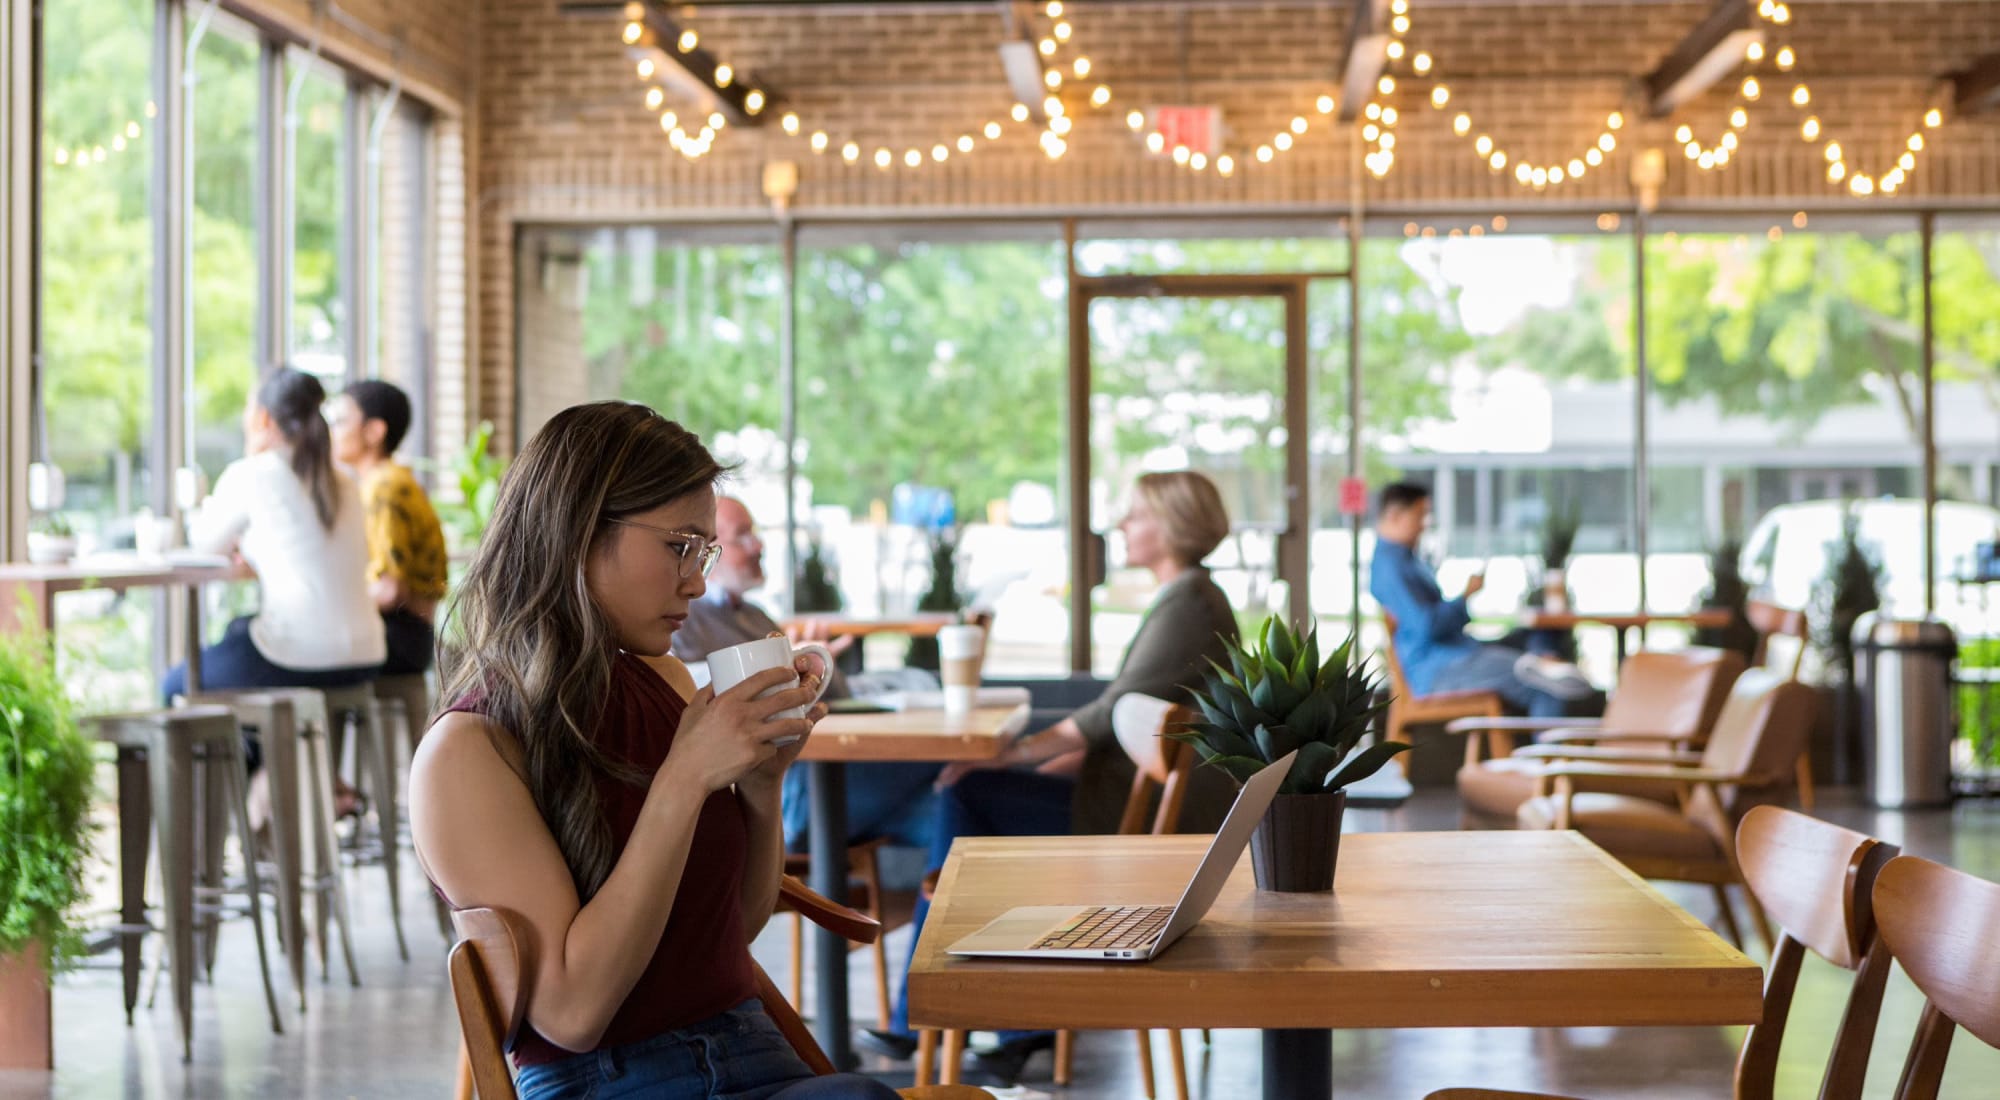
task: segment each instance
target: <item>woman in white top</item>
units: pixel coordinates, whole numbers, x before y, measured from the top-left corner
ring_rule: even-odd
[[[247,456],[227,466],[190,527],[189,544],[199,551],[238,554],[258,574],[261,611],[231,622],[222,640],[202,650],[202,688],[221,690],[272,687],[339,687],[374,679],[386,657],[383,622],[369,593],[364,512],[357,487],[332,461],[329,426],[320,412],[326,392],[314,377],[288,367],[271,371],[252,395],[243,418]],[[169,701],[185,691],[185,665],[169,672],[162,690]]]

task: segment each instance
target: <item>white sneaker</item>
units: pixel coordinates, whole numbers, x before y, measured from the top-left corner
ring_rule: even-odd
[[[1577,700],[1588,696],[1596,690],[1575,664],[1533,654],[1524,654],[1514,663],[1515,676],[1529,686],[1561,700]]]

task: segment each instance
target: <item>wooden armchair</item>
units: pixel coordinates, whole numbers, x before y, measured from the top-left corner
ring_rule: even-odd
[[[1724,650],[1698,647],[1672,652],[1640,651],[1627,659],[1601,719],[1463,718],[1447,724],[1446,732],[1466,735],[1466,757],[1457,777],[1463,827],[1513,828],[1519,807],[1535,794],[1536,774],[1555,758],[1586,759],[1606,753],[1645,754],[1661,759],[1701,748],[1744,664],[1741,656]],[[1541,735],[1547,744],[1516,752],[1513,741],[1522,734]]]
[[[1894,1095],[1895,1100],[1935,1100],[1940,1097],[1947,1057],[1956,1029],[1961,1027],[1988,1047],[2000,1047],[2000,885],[1926,860],[1904,856],[1891,861],[1875,882],[1874,904],[1884,946],[1927,1000]],[[1951,1095],[1990,1094],[1991,1083],[1981,1089],[1963,1081]]]
[[[1162,734],[1200,720],[1193,708],[1134,693],[1121,696],[1113,710],[1113,726],[1120,745],[1135,765],[1135,775],[1119,828],[1119,835],[1167,835],[1176,831],[1197,755],[1190,747],[1165,738]],[[1188,1099],[1185,1050],[1180,1030],[1169,1029],[1167,1039],[1176,1100]],[[1067,1030],[1057,1032],[1054,1082],[1065,1087],[1072,1080],[1074,1033]],[[1157,1093],[1150,1031],[1136,1032],[1143,1093],[1150,1100]],[[955,1081],[964,1041],[962,1031],[944,1031],[942,1081]],[[919,1084],[929,1081],[940,1033],[928,1029],[921,1032],[915,1079]]]
[[[1785,672],[1787,679],[1798,680],[1809,643],[1809,621],[1803,611],[1753,599],[1746,603],[1746,619],[1758,635],[1758,644],[1751,663],[1753,667],[1767,667],[1770,661],[1770,642],[1776,636],[1795,640],[1797,644]],[[1801,754],[1797,769],[1798,797],[1802,808],[1810,812],[1815,803],[1810,751]]]
[[[1537,776],[1538,794],[1520,807],[1516,822],[1522,829],[1576,829],[1644,877],[1711,884],[1724,926],[1737,943],[1743,943],[1725,886],[1742,883],[1735,845],[1736,825],[1752,807],[1788,799],[1796,764],[1813,721],[1815,701],[1810,689],[1764,670],[1751,669],[1735,682],[1701,754],[1619,756],[1613,752],[1552,763]],[[1757,898],[1748,897],[1752,917],[1767,947],[1773,942]],[[1609,781],[1638,789],[1635,793],[1578,790],[1579,786]]]
[[[1738,830],[1737,845],[1748,886],[1783,929],[1768,970],[1763,1019],[1745,1034],[1735,1069],[1734,1100],[1773,1100],[1780,1050],[1803,958],[1807,951],[1856,974],[1822,1079],[1820,1100],[1860,1100],[1889,966],[1889,952],[1877,935],[1872,897],[1879,875],[1898,850],[1871,837],[1773,806],[1750,810]],[[1481,1089],[1447,1089],[1431,1093],[1425,1100],[1565,1100],[1554,1095]]]
[[[1505,714],[1503,701],[1497,693],[1488,691],[1449,691],[1420,696],[1411,691],[1396,646],[1397,621],[1385,611],[1383,617],[1386,634],[1383,656],[1390,675],[1392,695],[1385,721],[1384,739],[1414,744],[1408,730],[1413,726],[1440,725],[1459,719],[1501,719]],[[1399,753],[1396,759],[1406,776],[1409,770],[1409,754]]]
[[[520,917],[503,909],[454,910],[453,922],[461,938],[450,954],[449,970],[464,1039],[458,1096],[469,1100],[473,1084],[481,1100],[518,1100],[507,1056],[525,1020],[533,969]],[[868,916],[819,896],[789,876],[781,882],[781,899],[807,919],[863,943],[879,937],[882,928]],[[798,1014],[759,965],[752,964],[764,1010],[809,1068],[821,1076],[836,1072]],[[904,1100],[992,1100],[984,1089],[955,1085],[919,1087],[899,1090]]]

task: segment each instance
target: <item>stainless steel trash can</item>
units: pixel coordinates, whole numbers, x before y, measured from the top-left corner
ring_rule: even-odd
[[[1871,748],[1870,799],[1880,807],[1897,808],[1944,805],[1951,800],[1950,746],[1955,733],[1952,720],[1951,665],[1958,649],[1951,627],[1936,619],[1892,619],[1871,611],[1857,620],[1852,638],[1868,744]]]

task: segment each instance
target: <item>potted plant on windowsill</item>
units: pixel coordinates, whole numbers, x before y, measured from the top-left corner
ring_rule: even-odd
[[[1192,747],[1207,765],[1225,770],[1239,786],[1268,764],[1296,751],[1297,757],[1252,840],[1253,867],[1258,889],[1286,892],[1321,892],[1332,888],[1347,786],[1373,774],[1410,744],[1384,740],[1355,751],[1389,706],[1380,673],[1367,667],[1350,636],[1322,663],[1315,629],[1301,638],[1296,630],[1273,617],[1250,644],[1228,643],[1228,668],[1216,665],[1194,697],[1203,720],[1167,735]]]
[[[963,611],[969,597],[958,585],[958,553],[962,529],[951,527],[940,527],[929,535],[928,548],[932,574],[931,583],[916,605],[916,610],[921,613],[959,613]],[[937,640],[933,637],[913,637],[905,660],[906,666],[937,672],[941,665]]]
[[[66,518],[58,513],[50,512],[36,520],[27,537],[28,560],[35,564],[58,565],[69,562],[76,554],[78,543],[74,530]]]
[[[91,744],[79,731],[44,635],[33,631],[0,637],[0,1069],[52,1069],[50,976],[81,951],[81,934],[69,924],[70,912],[84,897],[83,875],[89,843],[88,811],[93,780]]]

